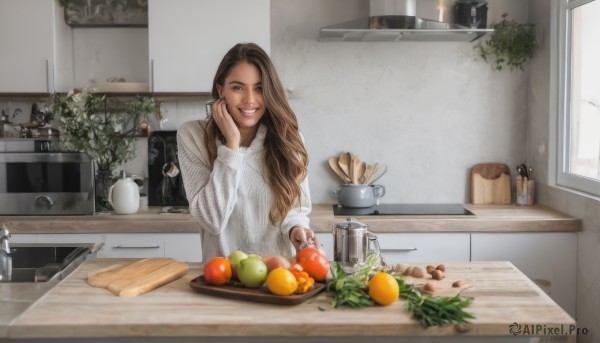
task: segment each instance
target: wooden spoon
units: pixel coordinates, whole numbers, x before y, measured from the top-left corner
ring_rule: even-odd
[[[349,172],[350,172],[349,176],[352,182],[352,184],[358,184],[357,173],[358,165],[360,161],[355,155],[351,153],[350,156],[350,165]]]
[[[350,168],[351,154],[348,152],[341,154],[338,159],[338,164],[341,169],[345,174],[349,181],[350,182],[351,181],[350,174]]]
[[[364,179],[365,181],[364,175],[366,171],[366,164],[364,161],[360,161],[356,170],[355,171],[355,176],[357,184],[363,184]]]
[[[368,181],[372,174],[374,170],[374,165],[370,164],[368,164],[367,166],[366,164],[366,169],[361,179],[359,180],[361,184],[367,184]]]
[[[338,163],[338,158],[336,157],[331,157],[328,162],[330,167],[339,178],[345,183],[351,182],[350,181],[350,180],[343,171],[340,167]]]
[[[373,183],[385,174],[387,170],[387,166],[385,164],[381,165],[382,164],[375,163],[374,170],[372,174],[367,181],[367,184],[371,184]]]

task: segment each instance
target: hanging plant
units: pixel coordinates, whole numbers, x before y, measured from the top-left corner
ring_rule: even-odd
[[[534,56],[539,46],[536,37],[535,24],[519,24],[514,19],[509,21],[506,18],[509,14],[503,13],[501,22],[493,25],[494,32],[490,34],[487,39],[479,42],[475,47],[478,54],[484,61],[493,65],[495,69],[501,71],[505,66],[509,66],[511,69],[518,68],[522,70],[525,63]]]

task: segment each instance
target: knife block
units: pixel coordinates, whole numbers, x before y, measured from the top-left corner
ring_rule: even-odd
[[[478,164],[473,166],[471,172],[471,203],[476,204],[511,204],[511,181],[509,168],[506,164],[492,163],[486,163],[484,164]]]

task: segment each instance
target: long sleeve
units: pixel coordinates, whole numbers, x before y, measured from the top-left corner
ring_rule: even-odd
[[[226,226],[237,200],[237,192],[240,182],[244,156],[242,152],[232,150],[222,145],[217,148],[217,156],[212,171],[209,167],[208,155],[204,145],[203,136],[197,132],[203,129],[198,122],[191,122],[178,129],[178,154],[185,188],[191,214],[195,217],[204,229],[215,235],[221,233]]]
[[[282,231],[282,233],[289,237],[289,232],[292,227],[297,226],[302,226],[308,228],[310,224],[309,215],[312,209],[312,205],[310,195],[308,177],[308,175],[301,183],[302,194],[300,203],[295,207],[290,210],[282,222],[280,228]]]

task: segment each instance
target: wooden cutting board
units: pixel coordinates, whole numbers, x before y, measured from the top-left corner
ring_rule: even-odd
[[[509,168],[506,164],[494,163],[478,164],[473,166],[471,172],[471,203],[476,204],[511,204],[511,193],[510,172]]]
[[[170,258],[146,258],[123,265],[115,265],[88,273],[87,283],[94,287],[106,288],[116,295],[127,297],[133,297],[147,292],[171,282],[187,274],[189,269],[187,263],[177,261]]]

